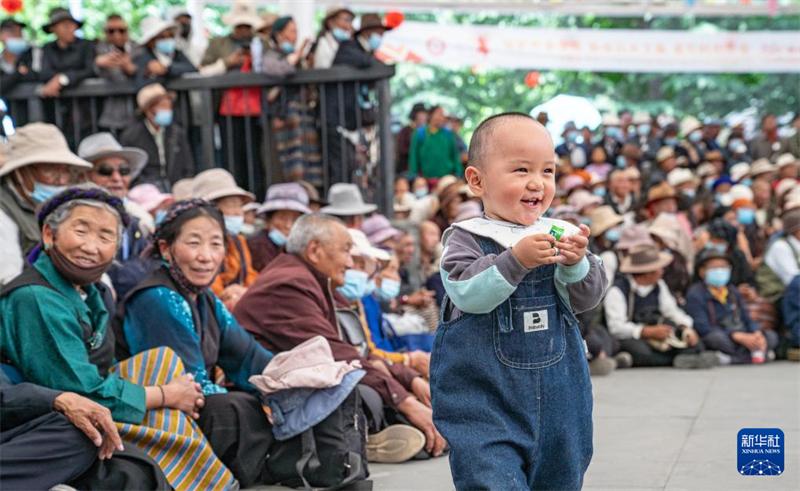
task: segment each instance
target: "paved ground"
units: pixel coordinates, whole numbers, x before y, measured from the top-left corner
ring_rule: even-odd
[[[674,491],[685,490],[800,490],[800,363],[779,362],[762,366],[718,367],[709,371],[681,371],[665,369],[640,369],[620,371],[609,376],[594,379],[595,411],[595,455],[587,475],[584,490],[589,491],[656,490]],[[781,428],[786,440],[785,474],[773,477],[744,477],[737,473],[737,434],[741,428]],[[395,465],[371,465],[371,471],[376,490],[427,490],[444,491],[453,489],[447,459],[438,459],[433,461]]]

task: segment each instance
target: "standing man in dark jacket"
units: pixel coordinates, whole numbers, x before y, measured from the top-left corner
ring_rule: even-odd
[[[97,56],[94,61],[95,70],[97,75],[112,83],[127,83],[133,80],[138,69],[132,60],[134,46],[129,37],[129,29],[125,20],[119,14],[113,14],[108,17],[104,26],[106,41],[99,43],[96,48]],[[98,122],[100,127],[120,131],[129,125],[132,118],[132,107],[129,111],[128,96],[113,96],[104,100],[103,111]]]
[[[137,88],[141,88],[148,84],[155,83],[164,85],[169,81],[186,73],[197,72],[196,68],[181,51],[177,50],[174,37],[175,25],[157,17],[147,17],[140,23],[140,49],[134,57],[134,62],[137,68],[136,84]]]
[[[159,84],[150,84],[141,89],[137,95],[137,103],[141,118],[122,133],[120,143],[124,146],[140,148],[148,154],[148,163],[133,184],[153,183],[163,192],[169,192],[173,183],[182,178],[191,178],[195,172],[195,165],[186,135],[183,129],[173,122],[173,97]]]
[[[328,157],[327,164],[330,170],[331,182],[350,182],[355,162],[355,152],[353,144],[339,132],[339,128],[351,131],[358,130],[357,111],[361,111],[361,125],[373,124],[369,121],[372,108],[369,102],[370,87],[366,84],[360,84],[361,93],[356,94],[356,83],[343,83],[340,102],[339,84],[327,84],[326,89],[326,121]],[[380,46],[383,34],[392,28],[384,26],[379,15],[371,14],[362,14],[361,25],[354,38],[341,43],[334,59],[333,66],[349,66],[365,70],[380,63],[375,57],[374,53]]]
[[[421,447],[420,430],[424,435],[425,449],[433,455],[441,455],[445,442],[433,425],[431,409],[428,405],[430,389],[427,383],[414,383],[419,374],[406,366],[386,363],[373,355],[364,356],[344,338],[336,316],[336,307],[350,304],[336,289],[345,286],[345,271],[353,266],[351,256],[352,240],[343,223],[334,217],[313,214],[300,217],[295,223],[287,241],[287,254],[280,255],[270,265],[268,273],[261,274],[235,307],[234,316],[265,347],[275,352],[287,351],[317,335],[326,337],[336,361],[359,361],[367,373],[361,382],[369,395],[364,396],[371,416],[370,431],[378,433],[369,438],[368,451],[371,461],[400,462],[414,457]],[[399,448],[383,460],[379,446],[388,439],[393,439]],[[386,420],[407,423],[399,427],[386,428]],[[373,396],[378,401],[376,407],[369,403]],[[264,309],[265,301],[272,306]]]
[[[38,81],[38,71],[41,67],[41,49],[33,48],[24,37],[24,30],[28,25],[13,18],[6,18],[0,24],[0,42],[3,43],[4,48],[0,55],[0,95],[10,93],[18,83]],[[27,108],[22,106],[17,110],[23,114],[13,114],[17,126],[25,125]],[[34,65],[34,51],[38,62]]]

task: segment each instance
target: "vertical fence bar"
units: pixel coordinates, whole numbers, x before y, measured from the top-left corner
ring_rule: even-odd
[[[44,121],[44,116],[43,103],[41,99],[36,92],[33,92],[30,97],[27,98],[28,122]]]
[[[63,121],[63,117],[61,111],[61,103],[58,97],[53,99],[54,103],[55,115],[55,125],[63,132],[64,128]]]
[[[80,118],[80,112],[78,107],[78,103],[79,99],[76,97],[70,99],[71,105],[71,112],[73,128],[74,144],[75,148],[73,149],[77,151],[77,147],[80,142]]]
[[[318,106],[321,120],[320,131],[321,137],[322,153],[323,183],[323,190],[326,192],[330,185],[330,177],[328,153],[328,137],[327,114],[327,93],[326,95],[327,86],[322,82],[319,86],[320,104]]]
[[[251,125],[250,106],[249,101],[250,87],[243,87],[244,103],[245,146],[247,165],[247,179],[248,185],[247,189],[252,192],[256,191],[255,166],[253,151],[253,137]]]
[[[273,166],[271,150],[269,113],[268,87],[260,87],[261,102],[262,100],[260,117],[262,128],[262,142],[261,149],[263,157],[263,164],[265,168],[266,178],[266,185],[268,186],[273,183]]]
[[[200,91],[202,109],[205,113],[202,118],[201,135],[202,154],[204,160],[199,167],[201,169],[206,169],[214,167],[215,154],[214,143],[214,121],[213,98],[212,89],[208,88]]]
[[[233,128],[230,99],[227,88],[224,92],[224,101],[226,130],[224,136],[226,145],[223,147],[226,148],[225,157],[227,161],[227,165],[223,166],[235,176],[233,138]]]
[[[340,144],[340,176],[341,182],[348,182],[347,170],[346,172],[347,167],[346,163],[348,154],[346,145],[347,145],[344,135],[337,130],[339,134]],[[338,82],[337,87],[339,125],[342,129],[346,128],[344,105],[345,104],[344,97],[344,91],[343,82]]]
[[[378,182],[381,201],[380,206],[387,217],[393,218],[393,185],[395,177],[394,146],[394,141],[391,129],[391,95],[389,79],[381,79],[376,84],[376,89],[378,100],[378,133],[380,144],[380,163],[379,170],[381,178]]]
[[[97,133],[98,131],[98,126],[97,103],[97,98],[93,96],[89,98],[90,106],[91,128],[92,134]]]

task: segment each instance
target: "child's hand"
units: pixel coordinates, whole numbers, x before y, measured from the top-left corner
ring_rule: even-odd
[[[512,253],[522,265],[529,269],[532,269],[542,265],[558,263],[563,261],[564,257],[560,255],[556,255],[556,241],[554,237],[548,234],[536,234],[522,239],[515,245],[511,248]]]
[[[590,230],[588,226],[581,224],[579,233],[565,238],[563,241],[556,242],[556,246],[559,250],[560,254],[563,258],[562,264],[569,266],[574,265],[581,261],[586,254],[586,248],[589,242]]]

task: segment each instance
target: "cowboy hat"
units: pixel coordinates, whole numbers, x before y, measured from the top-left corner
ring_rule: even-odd
[[[749,163],[745,162],[740,162],[730,167],[729,174],[734,181],[738,182],[742,181],[745,177],[749,175],[751,171],[751,167]]]
[[[618,251],[622,251],[634,249],[644,246],[650,246],[655,244],[645,224],[635,224],[624,228],[620,238],[613,248]]]
[[[140,23],[140,31],[139,44],[143,46],[149,43],[152,39],[156,37],[166,30],[175,30],[175,25],[171,22],[163,19],[159,17],[152,16],[144,18]]]
[[[622,261],[620,268],[620,272],[628,274],[639,274],[655,272],[668,266],[674,259],[672,254],[660,251],[656,245],[650,246],[643,246],[632,250]]]
[[[192,194],[197,197],[212,202],[218,199],[234,196],[238,196],[245,199],[245,203],[250,202],[255,200],[255,196],[251,193],[239,187],[236,183],[234,178],[227,170],[219,168],[214,168],[202,172],[195,176],[192,182]]]
[[[676,168],[669,172],[667,176],[667,183],[674,188],[676,188],[686,183],[693,183],[696,187],[698,179],[694,175],[691,170],[683,168]]]
[[[691,133],[703,127],[702,123],[697,119],[691,116],[688,116],[681,121],[680,126],[680,131],[682,135],[687,136]]]
[[[138,148],[130,147],[123,147],[114,137],[111,133],[101,132],[90,136],[82,140],[78,148],[78,156],[83,159],[93,163],[99,160],[109,157],[118,157],[124,159],[132,167],[131,172],[131,179],[134,181],[144,168],[147,163],[148,159],[147,153]]]
[[[378,207],[373,204],[365,204],[361,192],[357,185],[350,183],[336,183],[331,186],[328,193],[328,200],[330,204],[319,211],[322,213],[335,216],[347,216],[364,215],[376,211]]]
[[[360,25],[355,34],[359,34],[364,31],[368,29],[379,28],[388,31],[394,29],[391,27],[389,27],[383,24],[381,17],[375,13],[366,13],[361,16]]]
[[[309,198],[309,202],[313,204],[317,204],[321,206],[326,206],[329,204],[323,199],[322,199],[316,187],[307,181],[301,180],[295,182],[301,185],[305,190]]]
[[[381,244],[387,240],[395,239],[404,234],[402,231],[391,226],[391,224],[387,217],[379,214],[376,214],[363,222],[361,228],[372,244],[377,245]]]
[[[751,165],[749,173],[750,177],[755,177],[761,175],[775,172],[775,166],[766,158],[760,158]]]
[[[391,257],[390,253],[382,249],[373,246],[363,231],[356,229],[348,229],[348,233],[350,234],[353,244],[349,254],[352,256],[361,256],[374,259],[378,261],[389,261]]]
[[[249,25],[254,31],[263,28],[264,20],[258,16],[256,5],[252,0],[236,0],[231,7],[231,11],[223,15],[221,19],[223,23],[231,27],[235,27],[241,25]]]
[[[347,7],[344,3],[336,3],[330,5],[326,8],[325,15],[323,21],[323,25],[331,18],[336,16],[340,13],[345,12],[355,17],[354,12]]]
[[[174,197],[176,201],[181,201],[190,199],[194,197],[193,192],[193,179],[189,178],[184,178],[175,182],[172,186],[171,190]]]
[[[778,170],[782,168],[789,165],[797,164],[798,162],[797,158],[791,153],[784,153],[777,158],[775,166]]]
[[[52,27],[61,22],[65,20],[71,20],[76,23],[79,28],[83,25],[83,21],[79,21],[72,16],[69,10],[61,7],[57,7],[52,9],[49,13],[49,22],[41,27],[45,33],[52,33]]]
[[[10,149],[10,155],[5,163],[0,168],[0,177],[7,175],[20,168],[35,164],[64,164],[87,170],[92,170],[92,164],[74,154],[70,149],[64,136],[56,126],[49,124],[36,122],[28,124],[17,129],[16,133],[9,137]]]
[[[675,150],[669,146],[665,146],[658,150],[656,157],[656,162],[659,164],[669,159],[675,157]]]

